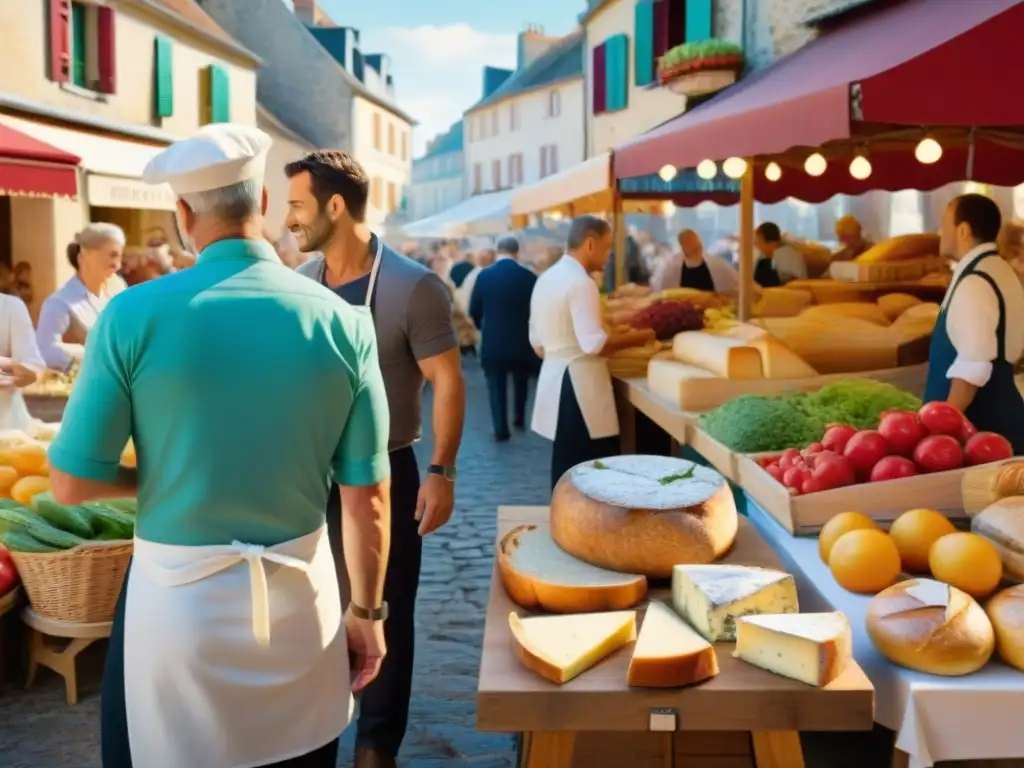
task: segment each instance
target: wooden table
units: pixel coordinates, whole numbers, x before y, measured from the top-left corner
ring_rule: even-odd
[[[826,689],[819,689],[760,670],[732,657],[733,644],[716,645],[721,674],[703,684],[681,689],[630,689],[625,680],[632,647],[623,649],[563,687],[549,683],[522,666],[514,655],[507,619],[511,611],[523,612],[506,595],[495,570],[487,612],[477,700],[478,730],[523,733],[522,765],[526,768],[649,768],[671,766],[676,759],[690,768],[803,768],[799,731],[871,730],[873,723],[874,691],[865,674],[855,664]],[[779,562],[769,546],[745,519],[741,519],[737,543],[723,562],[777,567]],[[499,509],[498,537],[520,524],[547,525],[547,507],[503,507]],[[651,597],[665,597],[665,586],[652,589]]]

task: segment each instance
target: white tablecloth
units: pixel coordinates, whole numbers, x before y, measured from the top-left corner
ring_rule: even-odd
[[[1024,757],[1024,674],[996,661],[990,662],[983,670],[970,676],[945,678],[911,671],[888,662],[877,652],[866,633],[865,616],[870,597],[849,593],[838,585],[818,556],[818,538],[792,536],[748,496],[749,517],[800,583],[801,611],[839,610],[846,614],[852,627],[855,658],[876,688],[876,722],[897,732],[896,747],[910,756],[910,768],[930,768],[936,761],[982,759],[1008,759]]]

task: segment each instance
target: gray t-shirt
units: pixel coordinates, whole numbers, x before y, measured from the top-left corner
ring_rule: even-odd
[[[417,362],[458,347],[458,339],[452,321],[452,302],[450,290],[434,272],[385,246],[371,303],[377,336],[379,360],[390,410],[389,452],[409,446],[421,438],[423,376]],[[364,277],[352,283],[331,287],[340,297],[351,303],[364,304],[368,278]],[[320,282],[324,282],[324,261],[319,254],[297,268],[297,272]]]

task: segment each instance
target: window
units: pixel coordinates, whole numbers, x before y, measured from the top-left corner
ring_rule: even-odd
[[[484,139],[488,138],[487,133],[487,124],[482,115],[478,115],[476,118],[477,126],[476,134],[479,139]]]
[[[543,178],[558,172],[558,156],[557,145],[551,144],[540,147],[540,153],[541,177]]]
[[[389,155],[394,156],[396,155],[396,141],[395,128],[392,122],[387,125],[387,144],[388,148],[387,151]]]
[[[490,136],[497,136],[501,130],[499,125],[500,121],[499,115],[497,110],[493,110],[491,113],[491,129]]]
[[[374,177],[371,182],[371,203],[375,209],[380,210],[382,209],[382,182],[380,177]]]
[[[603,114],[606,110],[607,97],[606,90],[606,74],[607,70],[606,45],[602,44],[592,50],[592,79],[591,83],[592,93],[592,111],[594,115]]]
[[[482,167],[481,163],[475,163],[473,167],[473,191],[475,195],[482,191]]]
[[[653,56],[655,61],[670,49],[686,42],[698,42],[708,39],[712,36],[712,0],[657,0],[653,5]]]
[[[397,188],[394,182],[387,182],[387,205],[386,212],[391,213],[397,210],[398,205],[397,194]]]
[[[561,112],[561,104],[560,91],[554,90],[549,93],[548,106],[548,117],[558,117]]]
[[[520,127],[518,103],[512,101],[509,105],[509,126],[511,131],[517,131]]]
[[[408,160],[408,140],[409,136],[407,131],[402,131],[401,136],[401,160],[404,162]]]
[[[200,116],[203,124],[230,122],[230,86],[228,73],[223,67],[216,65],[210,65],[203,72],[200,92]]]
[[[373,113],[373,145],[376,150],[382,150],[382,119],[380,113]]]
[[[516,186],[523,183],[523,157],[521,153],[517,153],[509,156],[508,161],[508,180],[510,186]]]
[[[498,190],[502,188],[501,182],[502,176],[502,164],[500,159],[497,159],[492,162],[492,187],[494,190]]]
[[[172,40],[158,35],[155,40],[154,85],[154,113],[157,118],[170,117],[174,112],[173,87],[173,67]]]
[[[52,80],[105,94],[113,94],[116,89],[115,11],[112,7],[83,2],[64,0],[49,0],[50,45],[51,49],[50,75]]]

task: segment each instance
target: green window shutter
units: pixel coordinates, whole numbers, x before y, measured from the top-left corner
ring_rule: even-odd
[[[210,86],[209,90],[210,104],[210,123],[230,122],[230,104],[229,81],[228,73],[223,67],[212,64],[209,68]]]
[[[87,10],[85,5],[79,2],[73,2],[71,6],[72,50],[72,84],[84,88],[88,87],[87,74],[88,35],[87,30]]]
[[[654,0],[639,0],[635,8],[634,51],[634,81],[637,86],[645,86],[653,82],[655,77],[654,34]]]
[[[628,57],[629,39],[626,34],[619,34],[608,39],[605,44],[606,48],[606,111],[614,111],[626,109],[628,100],[628,79],[629,61]]]
[[[698,42],[710,39],[712,35],[712,0],[686,0],[686,13],[685,18],[686,42]]]
[[[157,36],[155,42],[154,87],[155,109],[156,116],[161,118],[173,116],[174,107],[172,41],[168,38]]]

